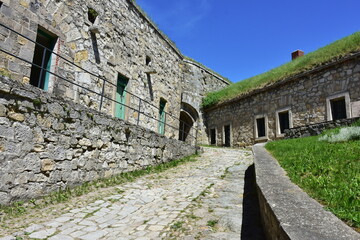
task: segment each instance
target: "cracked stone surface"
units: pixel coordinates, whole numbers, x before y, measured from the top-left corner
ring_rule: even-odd
[[[245,170],[253,163],[251,152],[244,150],[209,148],[204,148],[204,152],[197,161],[187,163],[158,174],[153,174],[139,178],[135,181],[117,186],[113,194],[92,202],[80,208],[74,208],[55,218],[42,222],[40,218],[36,223],[14,234],[0,238],[0,240],[11,239],[36,239],[63,240],[82,239],[86,240],[97,239],[135,239],[139,240],[152,239],[240,239],[242,219],[242,206]]]

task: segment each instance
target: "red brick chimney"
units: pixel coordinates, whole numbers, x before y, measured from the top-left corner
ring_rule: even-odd
[[[304,52],[301,50],[297,50],[293,52],[292,52],[291,56],[292,54],[292,60],[294,60],[299,57],[304,56]]]

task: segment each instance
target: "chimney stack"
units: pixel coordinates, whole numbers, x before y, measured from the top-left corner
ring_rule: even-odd
[[[301,50],[297,50],[293,52],[292,52],[291,56],[292,54],[292,60],[294,60],[299,57],[304,56],[304,52]]]

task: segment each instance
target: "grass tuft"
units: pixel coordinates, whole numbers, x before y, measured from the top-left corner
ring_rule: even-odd
[[[360,51],[360,32],[356,32],[356,33],[339,40],[316,51],[309,53],[304,56],[264,73],[247,79],[230,85],[222,90],[210,93],[203,99],[202,107],[207,108],[228,100],[235,98],[256,89],[259,89],[276,82],[310,70],[329,62],[334,61],[352,53]]]

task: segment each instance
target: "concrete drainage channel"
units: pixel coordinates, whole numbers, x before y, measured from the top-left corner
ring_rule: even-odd
[[[306,240],[310,239],[319,240],[360,240],[360,235],[336,217],[331,213],[323,209],[323,206],[310,197],[297,186],[290,181],[285,172],[278,163],[265,149],[263,144],[258,144],[253,147],[256,178],[257,189],[258,193],[261,219],[263,223],[265,232],[267,239],[293,239]]]

